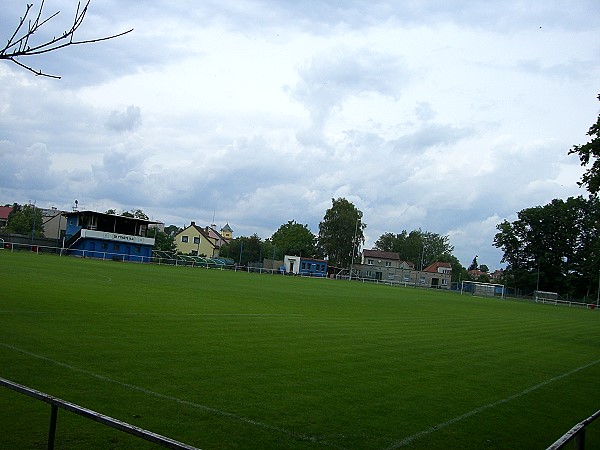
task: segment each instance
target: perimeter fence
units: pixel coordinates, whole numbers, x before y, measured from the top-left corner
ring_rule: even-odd
[[[586,447],[586,428],[600,417],[600,410],[584,420],[580,422],[573,427],[550,446],[546,450],[559,450],[567,448],[567,446],[571,447],[569,443],[574,442],[574,450],[584,450]]]
[[[47,449],[53,450],[55,446],[57,424],[58,410],[61,409],[73,413],[104,425],[124,432],[136,437],[161,446],[165,448],[180,450],[197,450],[197,448],[153,432],[141,428],[100,413],[50,395],[45,393],[22,385],[0,377],[0,385],[14,391],[28,396],[51,405],[48,433]]]

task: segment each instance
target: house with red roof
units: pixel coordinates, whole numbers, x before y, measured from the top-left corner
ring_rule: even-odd
[[[13,209],[13,206],[0,206],[0,229],[5,228],[8,222],[8,217],[10,213]]]
[[[428,286],[436,288],[450,288],[451,283],[452,267],[450,263],[446,262],[435,262],[430,265],[426,267],[423,271],[425,273],[426,283]]]

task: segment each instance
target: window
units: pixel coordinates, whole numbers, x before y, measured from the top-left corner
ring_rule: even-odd
[[[104,242],[101,245],[102,250],[107,250],[108,248],[108,243]]]
[[[115,243],[114,246],[114,251],[119,251],[120,249],[120,245]]]
[[[374,260],[372,259],[368,259],[367,262],[368,265],[372,265],[374,264]]]
[[[199,237],[194,237],[193,239],[193,243],[196,244],[200,244],[200,237],[198,236]]]
[[[391,261],[386,261],[385,264],[386,267],[391,267]]]
[[[187,243],[189,238],[187,237],[189,236],[182,236],[181,238],[181,242],[183,243]]]
[[[420,277],[420,284],[425,284],[426,280],[424,276]]]
[[[447,286],[448,283],[446,282],[449,281],[445,278],[443,279],[442,280],[442,284],[443,286]]]
[[[135,251],[136,253],[140,253],[141,251],[141,246],[135,246]]]

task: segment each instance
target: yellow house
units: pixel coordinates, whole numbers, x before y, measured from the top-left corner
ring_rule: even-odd
[[[227,242],[233,239],[233,231],[229,225],[228,222],[222,229],[221,227],[220,233],[223,239],[225,239]]]
[[[220,233],[215,230],[214,226],[202,228],[198,226],[192,220],[191,224],[175,236],[175,242],[177,247],[177,251],[183,254],[199,256],[214,257],[218,257],[221,246],[227,244],[232,238],[233,231],[227,223],[223,228]]]
[[[184,229],[175,236],[175,242],[177,247],[177,251],[183,254],[198,256],[214,257],[218,255],[218,249],[215,239],[210,237],[208,233],[203,228],[199,227],[192,221],[190,225]]]

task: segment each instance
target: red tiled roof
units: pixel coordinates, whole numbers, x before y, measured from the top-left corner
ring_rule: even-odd
[[[0,219],[7,220],[9,215],[13,208],[12,206],[0,206]]]
[[[451,269],[452,267],[450,263],[446,262],[434,262],[423,270],[423,271],[428,272],[432,272],[439,273],[438,269],[440,268],[444,268]]]

